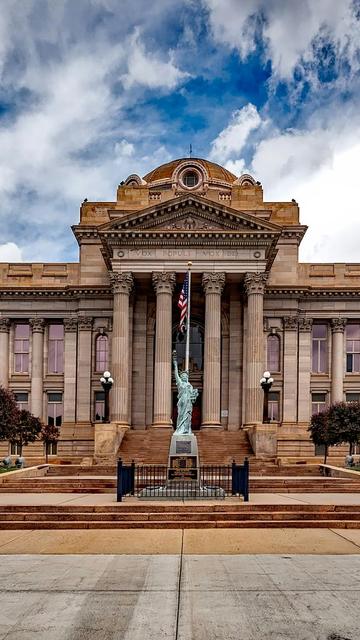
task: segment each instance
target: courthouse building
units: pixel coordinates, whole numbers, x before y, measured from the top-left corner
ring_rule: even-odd
[[[101,434],[105,400],[99,376],[109,369],[114,379],[110,400],[113,429],[172,429],[176,407],[175,385],[171,370],[171,351],[176,348],[180,368],[184,360],[185,345],[178,332],[179,312],[177,304],[188,262],[192,262],[190,380],[200,390],[193,416],[193,430],[207,428],[209,440],[215,428],[234,432],[247,428],[256,452],[288,456],[314,455],[314,450],[306,431],[311,414],[333,401],[360,399],[360,264],[312,264],[299,262],[298,251],[307,228],[299,222],[299,205],[293,200],[281,202],[264,201],[261,183],[248,174],[237,177],[223,167],[202,159],[184,158],[161,165],[142,178],[134,174],[119,184],[114,202],[82,202],[79,222],[72,229],[79,245],[79,263],[13,263],[0,265],[0,383],[14,391],[19,405],[45,420],[60,425],[60,439],[52,453],[62,458],[94,455],[95,433]],[[262,392],[259,382],[265,369],[269,369],[274,379],[269,401],[271,425],[262,426]],[[0,443],[2,454],[8,453],[8,443]],[[30,446],[40,452],[39,444]]]

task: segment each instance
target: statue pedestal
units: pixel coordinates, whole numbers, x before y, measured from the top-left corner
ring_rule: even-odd
[[[182,435],[174,433],[171,439],[168,461],[168,481],[176,480],[193,481],[199,481],[199,459],[197,441],[195,434],[186,434]]]

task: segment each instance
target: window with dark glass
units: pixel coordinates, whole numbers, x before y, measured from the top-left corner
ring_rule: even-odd
[[[45,448],[47,445],[47,451],[48,455],[57,455],[57,442],[47,442],[49,443],[45,444]]]
[[[325,410],[327,406],[327,394],[325,393],[312,393],[312,414],[316,414],[320,412]]]
[[[11,444],[10,442],[10,455],[20,455],[20,453],[21,449],[20,444],[12,442]]]
[[[327,354],[328,350],[327,346],[328,334],[328,328],[326,324],[314,324],[312,330],[312,373],[327,373]]]
[[[17,392],[13,395],[15,395],[16,403],[19,409],[22,410],[29,410],[28,393],[26,392]]]
[[[280,396],[279,392],[269,392],[268,405],[268,414],[270,421],[279,421],[280,413]]]
[[[187,171],[183,176],[182,178],[184,185],[188,187],[192,187],[196,186],[199,180],[197,173],[193,171]]]
[[[14,347],[14,369],[15,373],[29,373],[29,345],[30,329],[28,324],[15,324]]]
[[[107,370],[109,365],[108,364],[108,337],[102,334],[96,338],[95,361],[96,359],[95,366],[95,370],[98,372],[103,372]]]
[[[64,326],[61,324],[50,324],[49,327],[48,359],[48,373],[63,373],[64,369]]]
[[[189,367],[191,372],[200,372],[203,368],[203,328],[195,322],[191,324],[190,333],[190,348]],[[173,333],[173,342],[172,349],[176,350],[179,369],[183,369],[185,365],[186,336],[179,332],[177,327]]]
[[[360,392],[347,392],[346,395],[346,402],[360,402]]]
[[[95,421],[102,421],[104,417],[105,413],[105,393],[102,391],[99,391],[95,392]]]
[[[47,417],[49,425],[61,426],[62,423],[63,409],[62,393],[47,393]]]
[[[267,339],[267,369],[272,373],[280,371],[280,340],[279,336],[274,334],[275,335],[269,335]]]
[[[349,373],[360,373],[360,324],[348,324],[346,327],[346,371]]]

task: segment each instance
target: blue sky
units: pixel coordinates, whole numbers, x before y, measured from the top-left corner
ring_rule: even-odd
[[[68,226],[78,221],[80,202],[86,197],[90,200],[114,200],[117,184],[132,172],[143,175],[150,169],[173,158],[187,156],[190,142],[195,156],[213,159],[238,174],[250,171],[264,186],[265,200],[289,200],[295,197],[301,207],[301,221],[310,226],[300,253],[305,261],[360,261],[359,163],[360,159],[360,0],[293,0],[29,0],[2,0],[0,20],[0,160],[0,261],[77,261],[77,247]]]

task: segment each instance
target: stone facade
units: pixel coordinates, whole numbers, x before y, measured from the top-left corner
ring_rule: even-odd
[[[261,185],[248,175],[237,177],[216,164],[199,159],[182,159],[160,166],[143,178],[133,174],[119,185],[115,202],[84,202],[80,209],[80,222],[72,228],[80,248],[80,264],[0,264],[0,383],[13,389],[19,401],[44,420],[53,419],[62,422],[57,454],[61,458],[77,458],[94,454],[95,428],[101,417],[101,365],[110,370],[115,381],[111,393],[111,429],[118,443],[126,429],[171,428],[174,420],[174,381],[171,375],[171,351],[176,347],[181,365],[185,345],[177,331],[179,316],[177,302],[189,260],[192,264],[192,325],[190,375],[201,396],[194,410],[194,428],[248,429],[254,442],[266,441],[266,454],[300,456],[315,454],[305,429],[315,406],[360,395],[360,368],[357,358],[356,330],[360,322],[360,264],[299,264],[298,249],[307,228],[299,223],[299,208],[296,202],[265,202]],[[274,379],[271,399],[272,427],[262,426],[262,393],[259,382],[264,369],[270,369]],[[50,337],[53,324],[64,327],[58,342]],[[27,455],[40,456],[40,444],[30,445]],[[0,443],[0,454],[8,453],[8,443]]]

